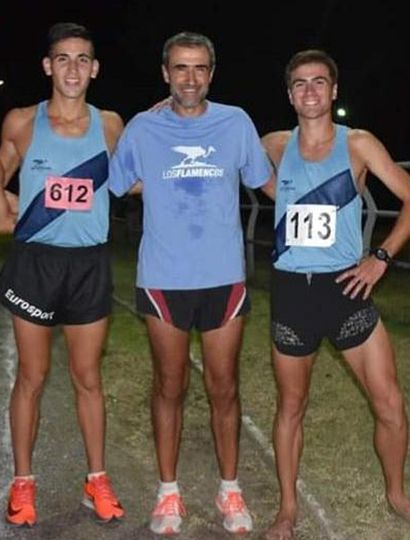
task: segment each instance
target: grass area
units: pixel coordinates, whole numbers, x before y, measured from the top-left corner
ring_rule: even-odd
[[[400,523],[391,522],[384,499],[383,481],[379,464],[373,448],[373,419],[366,400],[343,363],[341,356],[325,341],[318,355],[312,380],[310,402],[305,423],[305,446],[300,473],[310,490],[331,513],[347,537],[376,540],[380,538],[398,539],[409,538],[403,534]],[[151,367],[144,323],[118,304],[115,310],[104,360],[103,369],[109,418],[115,411],[116,423],[109,424],[111,430],[128,433],[128,440],[123,443],[132,446],[147,444],[146,438],[149,428],[149,402]],[[253,309],[247,323],[242,352],[240,377],[243,413],[251,416],[266,438],[270,440],[272,420],[275,409],[276,390],[270,360],[269,315],[269,262],[267,258],[257,264],[257,270],[249,281]],[[392,268],[375,290],[374,297],[389,330],[396,350],[399,378],[405,396],[410,396],[410,272]],[[114,240],[112,253],[116,296],[133,307],[136,251],[120,234]],[[187,396],[187,415],[206,410],[205,398],[196,391]],[[2,237],[0,241],[0,260],[5,256],[10,246],[9,239]],[[407,489],[410,493],[410,466],[405,469]],[[379,530],[389,529],[389,536],[380,536]],[[198,340],[194,338],[194,350],[199,355]],[[202,405],[197,409],[195,400],[199,400]]]
[[[385,502],[382,474],[373,446],[373,419],[366,400],[345,366],[340,355],[325,341],[318,355],[312,380],[310,403],[305,422],[305,449],[302,460],[301,475],[311,491],[332,515],[345,534],[373,540],[380,538],[379,531],[388,528],[391,539],[404,537],[399,523],[391,525]],[[270,360],[269,313],[269,293],[270,265],[268,257],[258,262],[256,272],[249,281],[253,311],[248,318],[242,351],[240,376],[243,413],[251,416],[266,438],[270,440],[272,420],[275,410],[276,390]],[[410,365],[408,361],[410,346],[410,271],[392,269],[378,286],[374,296],[395,344],[400,381],[406,396],[410,394]],[[126,347],[127,341],[132,344],[130,355],[134,362],[142,362],[149,382],[150,362],[143,324],[127,317],[115,315],[108,354],[118,357],[119,350]],[[129,248],[125,242],[117,242],[114,252],[116,295],[133,304],[135,269],[135,251]],[[134,381],[133,387],[136,397],[131,401],[123,391],[124,413],[128,416],[125,402],[134,402],[133,409],[137,408],[139,419],[133,419],[135,430],[149,422],[149,383],[145,378]],[[196,405],[190,399],[200,400],[197,390],[188,394],[186,415],[194,412]],[[193,341],[194,355],[199,355],[198,340],[196,336]],[[129,378],[134,378],[127,366],[123,366]],[[406,467],[406,478],[410,478],[410,469]]]

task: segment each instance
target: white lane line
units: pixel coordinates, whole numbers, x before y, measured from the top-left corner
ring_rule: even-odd
[[[346,538],[341,534],[335,530],[335,526],[332,521],[327,515],[325,510],[316,498],[309,490],[306,484],[299,475],[297,482],[297,489],[299,494],[306,504],[327,535],[329,540],[342,540]],[[258,445],[265,456],[272,460],[272,466],[274,466],[274,461],[275,457],[272,445],[262,433],[249,416],[243,414],[242,419],[243,425],[251,437]],[[191,361],[195,368],[202,373],[203,370],[201,361],[191,355]]]
[[[2,341],[0,351],[0,356],[2,379],[2,385],[6,390],[0,402],[0,410],[3,411],[0,420],[0,449],[2,456],[2,466],[0,472],[0,504],[3,509],[8,495],[9,484],[12,473],[11,462],[12,464],[11,438],[9,426],[9,419],[8,402],[11,390],[14,382],[16,358],[15,342],[10,319],[2,313],[0,314],[2,325]],[[6,530],[2,519],[0,521],[0,537],[3,537],[1,532]]]
[[[335,526],[332,521],[327,515],[325,510],[313,495],[309,491],[307,485],[299,475],[297,482],[297,489],[300,496],[304,501],[327,535],[329,540],[347,540],[345,536],[335,531]],[[242,418],[243,424],[248,433],[259,446],[264,454],[272,460],[272,466],[275,458],[272,446],[253,422],[249,416],[243,415]],[[122,301],[118,297],[113,296],[114,301],[135,315],[137,315],[135,308],[129,303]],[[202,373],[202,364],[200,360],[196,358],[191,354],[190,357],[192,363],[195,368]]]

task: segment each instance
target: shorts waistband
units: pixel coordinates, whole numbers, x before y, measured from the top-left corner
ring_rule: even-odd
[[[55,254],[79,256],[90,255],[94,253],[103,252],[108,249],[108,242],[91,246],[68,247],[58,246],[36,242],[23,242],[14,240],[15,247],[20,251],[24,250],[33,253],[51,253]]]
[[[327,272],[302,272],[288,271],[277,269],[273,267],[273,273],[285,276],[289,276],[302,277],[308,280],[312,280],[312,278],[318,278],[322,277],[326,278],[331,277],[336,277],[342,273],[355,267],[357,265],[352,265],[335,271]]]

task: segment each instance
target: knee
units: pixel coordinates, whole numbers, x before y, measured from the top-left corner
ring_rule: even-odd
[[[208,381],[207,386],[207,392],[209,400],[213,403],[219,403],[230,404],[234,402],[238,399],[239,394],[238,389],[238,384],[236,378],[230,376],[221,377],[213,378],[212,381]]]
[[[154,381],[153,390],[154,397],[159,397],[163,400],[175,402],[182,402],[184,398],[186,391],[186,386],[184,378],[178,377],[172,377],[162,376],[160,377],[155,377]]]
[[[283,393],[278,396],[277,407],[278,415],[294,421],[301,421],[303,418],[307,408],[308,402],[308,396],[303,394],[295,393],[289,394]]]
[[[47,378],[48,370],[38,370],[38,371],[19,369],[17,375],[14,388],[16,390],[35,397],[41,394]]]
[[[398,386],[395,386],[382,396],[378,396],[373,402],[373,406],[375,414],[378,420],[386,424],[402,427],[406,420],[404,398]]]
[[[72,369],[71,372],[71,378],[75,389],[77,393],[87,394],[102,393],[102,387],[101,376],[99,370],[84,370],[84,371]]]

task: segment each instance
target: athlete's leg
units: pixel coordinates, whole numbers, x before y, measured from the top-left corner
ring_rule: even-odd
[[[189,380],[189,332],[181,330],[151,315],[146,315],[146,321],[153,360],[153,383],[151,405],[152,420],[157,457],[161,481],[166,482],[176,481],[177,466],[182,427],[183,403]]]
[[[101,376],[101,358],[108,328],[108,319],[106,317],[95,322],[87,324],[69,325],[64,325],[64,333],[68,349],[70,372],[76,396],[77,414],[85,445],[89,469],[89,472],[98,472],[104,470],[105,413],[104,399]]]
[[[32,454],[39,422],[39,408],[41,395],[49,368],[50,362],[51,328],[34,324],[18,317],[12,317],[18,357],[17,375],[11,395],[10,406],[10,421],[14,460],[16,476],[25,476],[32,474]]]
[[[403,397],[397,379],[394,351],[389,336],[380,320],[369,338],[361,345],[344,351],[344,356],[366,392],[368,396],[375,415],[375,428],[374,437],[375,447],[382,466],[385,482],[387,499],[393,508],[410,522],[410,500],[404,495],[403,484],[403,473],[407,449],[408,437],[408,428]]]
[[[201,339],[204,370],[204,379],[211,410],[211,424],[221,477],[226,480],[236,479],[238,462],[240,421],[240,403],[238,387],[238,363],[243,331],[244,321],[243,317],[236,317],[219,328],[202,333]]]
[[[266,534],[266,540],[289,540],[294,538],[293,527],[296,521],[297,509],[297,495],[296,486],[298,470],[303,446],[303,419],[306,412],[314,355],[299,357],[288,356],[279,352],[274,345],[273,350],[273,363],[278,394],[277,401],[277,408],[273,425],[273,444],[275,451],[275,461],[280,490],[280,507],[273,524]]]

